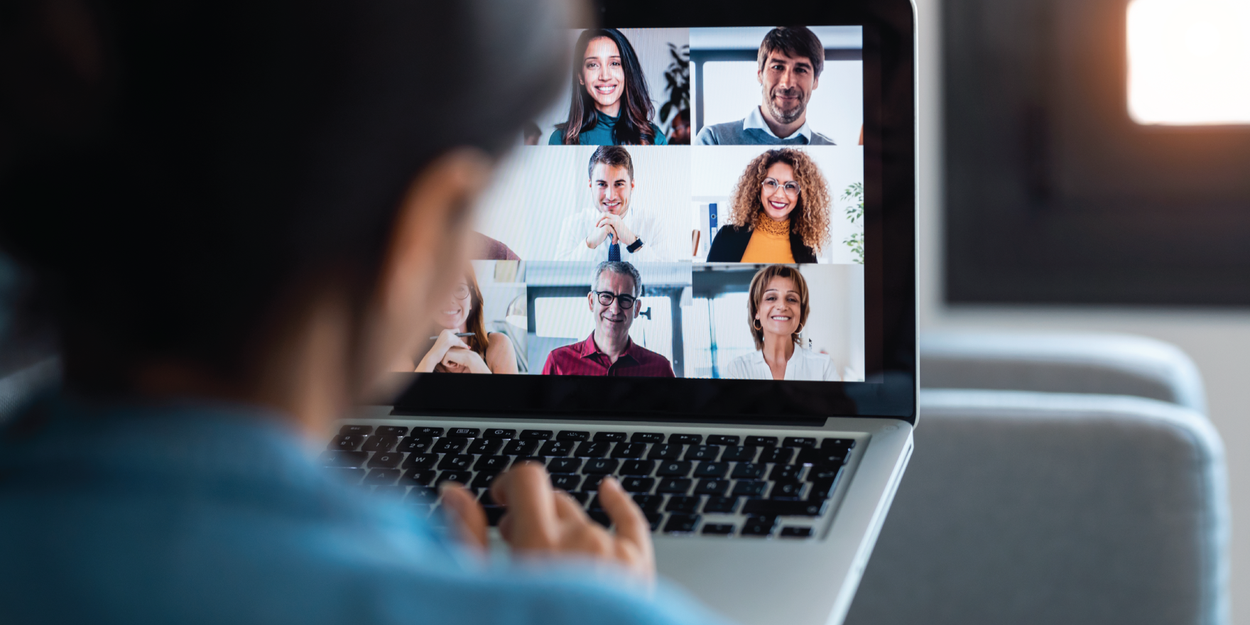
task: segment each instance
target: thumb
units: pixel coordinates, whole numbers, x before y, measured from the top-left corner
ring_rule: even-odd
[[[486,552],[488,541],[487,535],[488,525],[484,511],[473,495],[460,484],[453,482],[444,482],[440,488],[443,504],[454,516],[458,526],[461,542],[481,552]]]

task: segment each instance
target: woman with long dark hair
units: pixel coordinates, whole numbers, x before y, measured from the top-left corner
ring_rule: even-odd
[[[501,333],[488,333],[485,327],[484,314],[484,299],[471,264],[461,279],[457,281],[447,302],[435,314],[437,324],[441,329],[433,345],[414,369],[418,372],[475,373],[518,373],[516,356],[510,339]]]
[[[571,102],[567,121],[557,127],[548,140],[550,145],[666,145],[668,140],[660,128],[651,121],[655,113],[637,55],[626,37],[617,28],[587,29],[578,38],[574,52]]]

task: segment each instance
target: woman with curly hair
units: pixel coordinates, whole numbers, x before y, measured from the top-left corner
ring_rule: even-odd
[[[823,248],[829,236],[831,198],[828,193],[826,181],[813,160],[803,152],[788,147],[764,152],[749,163],[734,189],[727,225],[719,230],[712,244],[706,262],[797,263],[817,263],[817,253]]]

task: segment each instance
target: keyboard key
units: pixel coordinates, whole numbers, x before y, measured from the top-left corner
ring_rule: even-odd
[[[720,446],[707,445],[691,445],[687,450],[684,456],[684,460],[693,460],[716,461],[722,449]]]
[[[652,447],[650,452],[647,456],[648,459],[655,460],[674,460],[680,457],[683,447],[682,445],[662,444],[657,444]]]
[[[649,493],[654,486],[655,482],[655,478],[643,477],[626,477],[621,480],[621,485],[627,492],[634,493]]]
[[[744,524],[741,535],[746,536],[767,536],[772,533],[775,523],[775,517],[749,517]]]
[[[694,477],[725,477],[725,474],[729,472],[729,462],[700,462],[698,466],[694,468]]]
[[[430,506],[438,497],[437,492],[432,489],[422,486],[417,486],[410,489],[404,501],[409,504],[416,506],[424,506],[424,513],[428,514],[430,511]]]
[[[366,436],[373,432],[373,427],[368,425],[349,424],[341,427],[339,434],[342,435],[349,435]]]
[[[451,481],[466,485],[470,483],[472,475],[470,471],[456,471],[445,471],[437,477],[434,483],[435,489],[444,482]]]
[[[403,459],[404,454],[397,452],[388,452],[384,453],[375,453],[369,463],[369,468],[396,468]]]
[[[749,499],[744,503],[742,513],[748,515],[795,516],[819,516],[823,510],[825,505],[823,501],[818,502],[801,500],[796,501],[768,499]]]
[[[425,451],[433,442],[433,438],[421,438],[408,436],[410,437],[403,437],[397,446],[396,451],[412,453]]]
[[[586,474],[610,474],[614,472],[619,465],[619,461],[612,459],[589,459],[582,472]]]
[[[550,473],[576,473],[582,464],[583,460],[576,458],[553,458],[547,468]]]
[[[418,437],[425,437],[432,438],[441,437],[443,434],[443,428],[437,427],[414,427],[410,433],[411,436]]]
[[[752,462],[758,452],[758,447],[735,446],[727,448],[724,452],[721,459],[723,461],[746,462]]]
[[[657,462],[648,460],[628,460],[623,463],[620,470],[620,474],[624,476],[646,476],[651,474]]]
[[[668,522],[664,526],[664,533],[693,533],[700,517],[696,514],[673,514],[669,516]]]
[[[763,493],[767,486],[767,482],[748,480],[739,480],[734,485],[731,494],[735,496],[760,497]]]
[[[717,524],[707,524],[705,523],[702,530],[702,535],[732,535],[736,528],[734,524],[725,524],[721,523]]]
[[[708,498],[704,505],[703,512],[706,514],[720,513],[718,514],[729,514],[734,513],[738,502],[738,497],[727,497],[713,496]]]
[[[687,461],[670,461],[660,463],[655,475],[662,477],[684,477],[690,474],[692,467],[692,463]]]
[[[671,512],[693,514],[697,512],[701,501],[701,497],[695,496],[671,496],[665,506],[664,511]]]
[[[477,489],[486,489],[483,496],[489,496],[489,488],[495,479],[499,474],[495,472],[482,472],[476,474],[471,485],[472,488]]]
[[[358,484],[366,473],[365,469],[345,467],[327,467],[326,470],[337,479],[349,485]]]
[[[580,490],[590,492],[597,491],[600,483],[608,475],[604,474],[591,474],[586,476]]]
[[[559,473],[561,474],[551,474],[551,481],[553,487],[561,490],[570,491],[576,490],[580,484],[582,477],[575,474]]]
[[[675,444],[697,445],[702,443],[703,436],[695,434],[671,434],[668,443]]]
[[[588,441],[591,432],[586,431],[560,431],[557,435],[557,440],[572,441]]]
[[[617,443],[611,453],[611,457],[621,459],[637,459],[642,458],[646,451],[647,443]]]
[[[503,439],[492,439],[480,438],[475,440],[466,448],[466,453],[486,455],[496,454],[503,444]]]
[[[446,438],[462,438],[467,439],[474,438],[478,438],[481,430],[477,428],[452,428],[447,431]]]
[[[517,456],[514,460],[513,465],[524,463],[531,463],[546,467],[547,463],[547,458],[535,456]]]
[[[437,441],[430,450],[436,453],[442,453],[451,454],[458,453],[467,446],[469,440],[465,439],[443,438]]]
[[[842,469],[840,466],[813,466],[808,472],[805,479],[810,482],[825,481],[832,481],[837,478]]]
[[[391,451],[399,441],[399,436],[387,436],[379,434],[368,438],[361,450],[375,452]]]
[[[410,455],[404,464],[404,468],[415,468],[420,470],[433,468],[436,464],[440,456],[433,453],[415,453]]]
[[[521,440],[546,440],[551,438],[554,433],[550,430],[522,430],[520,437]]]
[[[657,493],[676,494],[684,495],[690,491],[693,481],[688,478],[666,478],[661,480],[656,491]]]
[[[806,448],[801,450],[795,462],[799,464],[809,464],[819,466],[839,466],[845,463],[848,451],[839,447],[817,449],[813,448]]]
[[[611,528],[611,521],[605,511],[601,510],[593,510],[588,512],[588,516],[593,520],[605,528]]]
[[[569,492],[568,495],[572,497],[584,506],[589,498],[588,493],[584,492]]]
[[[599,496],[595,495],[591,500],[589,505],[587,508],[588,511],[596,511],[603,510],[602,502]]]
[[[812,486],[808,494],[808,500],[817,501],[828,499],[832,494],[835,488],[836,480],[829,480],[823,481],[810,482]]]
[[[404,426],[379,426],[375,434],[378,436],[391,436],[402,437],[408,433],[408,427]]]
[[[776,446],[778,442],[777,437],[761,436],[747,436],[745,444],[747,446],[754,446],[758,447],[771,446]]]
[[[720,496],[725,494],[730,484],[729,480],[711,479],[702,479],[698,481],[695,490],[695,494],[702,495],[707,495]]]
[[[731,477],[735,479],[745,479],[750,480],[763,478],[765,471],[765,466],[747,462],[739,462],[734,468]]]
[[[350,451],[358,449],[367,437],[362,435],[346,434],[341,434],[334,437],[331,442],[327,445],[327,450]]]
[[[650,525],[650,527],[653,532],[658,530],[662,523],[664,518],[664,514],[657,512],[647,512],[645,515]]]
[[[510,460],[509,456],[496,455],[492,456],[480,456],[472,468],[476,471],[490,473],[497,473],[502,471],[508,467]]]
[[[796,480],[782,480],[775,482],[769,496],[773,499],[799,499],[802,493],[803,483]]]
[[[659,511],[664,499],[663,495],[634,494],[633,499],[644,512],[654,512]]]
[[[775,463],[782,464],[789,463],[795,452],[795,449],[782,447],[769,447],[762,450],[760,456],[757,460],[757,463]]]
[[[405,473],[401,481],[402,484],[416,486],[429,486],[436,476],[436,472],[432,470],[415,469],[414,468]]]
[[[815,437],[785,437],[782,442],[782,447],[815,447],[817,443]]]
[[[576,456],[584,458],[601,458],[607,455],[612,443],[596,441],[587,441],[579,443],[575,452]]]
[[[630,437],[630,442],[655,443],[663,443],[665,438],[664,434],[660,433],[640,432],[636,432]]]
[[[470,470],[474,461],[474,456],[467,454],[447,454],[439,464],[438,468],[443,470],[464,471]]]
[[[841,439],[831,438],[833,439],[822,439],[820,447],[823,449],[827,449],[838,448],[847,450],[851,449],[855,446],[856,442],[854,439]]]
[[[803,465],[779,465],[774,466],[769,474],[768,479],[772,481],[787,480],[798,480],[803,470]]]
[[[538,455],[545,457],[564,457],[569,455],[573,449],[573,443],[566,441],[558,441],[554,440],[543,443]]]
[[[486,429],[482,434],[482,438],[491,440],[504,439],[511,439],[515,438],[516,429],[509,429],[494,428],[490,429]]]
[[[379,486],[393,484],[398,480],[401,472],[397,469],[392,469],[386,468],[384,469],[373,469],[366,477],[363,484],[370,486]]]
[[[506,444],[501,452],[503,455],[522,456],[531,456],[538,446],[538,443],[534,441],[520,440],[513,440]]]
[[[369,455],[367,452],[351,451],[327,451],[322,453],[321,457],[321,461],[324,466],[337,467],[363,467]]]
[[[709,434],[707,438],[707,444],[712,445],[725,445],[736,446],[739,440],[743,440],[738,436],[730,436],[723,434]]]
[[[496,527],[502,518],[506,513],[506,508],[498,506],[489,506],[483,508],[489,526]]]
[[[623,442],[627,439],[627,434],[623,432],[599,432],[594,435],[593,440],[597,441],[614,442]]]

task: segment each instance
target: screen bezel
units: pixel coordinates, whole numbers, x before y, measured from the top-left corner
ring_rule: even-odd
[[[856,25],[864,28],[865,324],[866,382],[816,382],[682,378],[675,379],[564,377],[531,375],[489,376],[439,374],[404,374],[404,390],[393,402],[397,412],[407,414],[602,419],[672,420],[722,422],[779,422],[822,424],[826,417],[892,418],[915,423],[917,388],[916,343],[916,123],[914,6],[907,0],[856,0],[833,3],[795,3],[786,8],[789,23],[827,26]],[[598,22],[616,27],[643,28],[758,26],[759,4],[742,2],[663,2],[616,0],[597,4]]]

